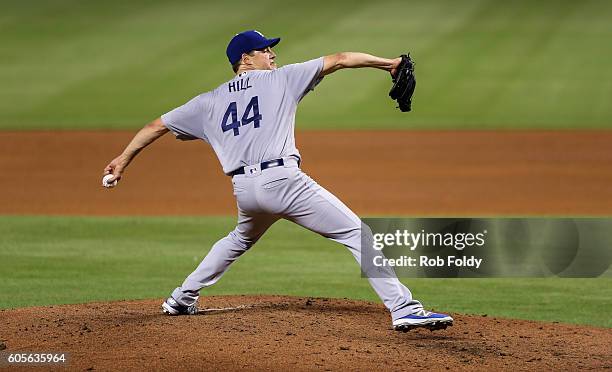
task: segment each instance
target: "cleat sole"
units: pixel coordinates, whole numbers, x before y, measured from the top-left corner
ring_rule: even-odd
[[[405,333],[417,328],[424,328],[428,329],[432,332],[438,330],[444,330],[448,327],[453,325],[453,321],[439,321],[435,322],[418,325],[405,324],[396,326],[395,325],[394,330]]]

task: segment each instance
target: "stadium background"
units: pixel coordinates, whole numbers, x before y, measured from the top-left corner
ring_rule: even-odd
[[[304,143],[305,170],[363,215],[609,216],[612,211],[610,129],[612,125],[611,4],[605,1],[480,1],[469,1],[285,2],[115,1],[93,2],[65,1],[2,2],[0,45],[0,189],[4,195],[0,207],[0,308],[163,297],[191,271],[213,242],[234,227],[230,186],[204,144],[180,144],[167,137],[138,157],[117,189],[110,192],[99,187],[101,171],[142,125],[199,93],[213,88],[232,76],[224,52],[228,40],[238,31],[254,28],[283,40],[276,49],[280,65],[341,51],[362,51],[389,57],[408,51],[415,57],[418,83],[412,113],[401,114],[386,95],[391,82],[379,71],[360,70],[342,71],[327,78],[301,105],[297,116],[298,144]],[[377,300],[346,249],[290,224],[280,222],[206,294],[280,294]],[[608,309],[612,304],[612,284],[609,276],[595,279],[412,279],[405,282],[428,307],[453,312],[584,324],[611,327]],[[368,164],[360,169],[355,154],[371,159],[400,157],[393,174]],[[462,189],[488,190],[487,199],[471,210],[463,192],[452,196],[459,179]],[[546,199],[546,203],[526,202],[506,187],[505,171],[528,194]],[[432,183],[420,185],[409,175],[417,168],[419,176],[446,161],[451,170],[428,174]],[[394,208],[376,208],[376,194],[392,200],[413,200]]]

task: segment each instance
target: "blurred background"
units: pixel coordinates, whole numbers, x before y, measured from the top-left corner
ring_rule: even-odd
[[[255,28],[269,37],[283,38],[276,49],[279,65],[298,62],[340,51],[361,51],[390,58],[409,51],[415,59],[418,83],[411,115],[401,115],[387,95],[391,82],[377,70],[351,71],[333,75],[300,105],[298,128],[447,128],[609,128],[612,124],[612,25],[612,3],[605,0],[570,1],[558,0],[532,1],[465,0],[460,2],[440,0],[430,1],[245,1],[219,2],[205,1],[47,1],[2,1],[0,44],[0,129],[133,129],[232,77],[225,53],[226,44],[236,32]]]
[[[0,308],[141,298],[163,298],[191,272],[213,243],[234,228],[236,211],[229,178],[223,175],[212,151],[200,141],[182,144],[168,135],[140,154],[115,190],[109,191],[100,186],[103,167],[121,152],[138,128],[200,93],[213,89],[234,75],[224,53],[228,42],[238,32],[255,28],[269,37],[283,38],[275,50],[280,66],[343,51],[360,51],[391,58],[410,51],[416,62],[417,85],[411,113],[400,113],[387,95],[391,82],[387,73],[369,69],[344,71],[331,75],[301,102],[296,121],[298,146],[303,156],[303,169],[361,216],[429,217],[434,216],[612,216],[612,1],[523,0],[305,1],[144,1],[0,0]],[[206,294],[265,293],[378,300],[345,248],[289,223],[281,221]],[[411,279],[405,283],[429,307],[443,311],[611,326],[612,288],[609,272],[604,279]]]

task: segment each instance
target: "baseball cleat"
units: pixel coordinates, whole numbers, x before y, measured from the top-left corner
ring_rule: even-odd
[[[407,332],[416,328],[426,328],[432,331],[445,329],[453,324],[453,318],[446,314],[437,313],[421,310],[413,314],[408,315],[393,321],[393,327],[395,331]]]
[[[190,306],[186,306],[179,304],[174,298],[170,297],[165,300],[161,307],[164,314],[173,316],[180,315],[194,315],[198,314],[197,302]]]

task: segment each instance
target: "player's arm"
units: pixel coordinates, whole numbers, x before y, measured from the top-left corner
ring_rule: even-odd
[[[388,59],[379,57],[364,53],[352,52],[343,52],[330,55],[324,57],[324,64],[323,68],[319,74],[320,77],[330,74],[338,70],[346,68],[363,68],[368,67],[381,69],[389,72],[393,75],[401,60],[401,58]]]
[[[160,118],[158,118],[145,126],[136,134],[121,154],[111,161],[104,169],[104,175],[112,174],[114,177],[106,182],[110,183],[121,178],[123,172],[137,154],[144,148],[169,131]]]

